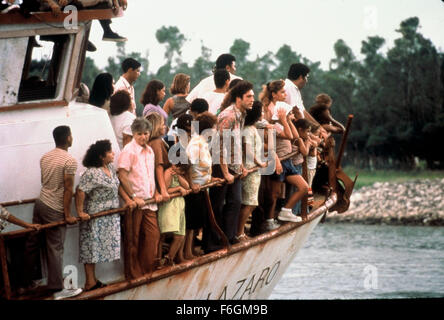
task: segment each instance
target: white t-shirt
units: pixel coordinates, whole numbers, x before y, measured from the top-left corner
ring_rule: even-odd
[[[131,125],[136,117],[135,115],[128,111],[127,111],[115,116],[111,115],[110,118],[119,146],[122,151],[123,148],[123,133],[127,134],[132,136]]]
[[[307,156],[307,169],[311,169],[312,170],[316,169],[317,163],[317,157],[315,156]]]
[[[128,92],[130,94],[132,105],[131,111],[134,115],[136,111],[135,90],[133,86],[132,86],[122,75],[114,85],[114,93],[115,93],[120,90],[124,90]]]
[[[297,106],[300,111],[301,115],[302,113],[302,118],[306,118],[305,117],[304,113],[305,109],[300,91],[298,87],[290,80],[286,78],[284,88],[286,92],[286,98],[285,102],[292,106],[292,107]]]
[[[202,98],[205,93],[212,91],[214,91],[216,88],[214,81],[214,75],[212,75],[208,77],[203,79],[198,85],[196,85],[186,98],[186,100],[191,104],[193,100],[197,98]],[[234,75],[230,73],[230,81],[234,79],[242,79],[241,77]]]
[[[217,111],[220,107],[225,96],[225,93],[219,93],[212,91],[208,92],[207,92],[201,97],[204,99],[208,102],[209,106],[209,110],[208,111],[213,114],[216,115]]]

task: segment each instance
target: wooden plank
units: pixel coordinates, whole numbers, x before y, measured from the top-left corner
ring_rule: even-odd
[[[19,12],[11,12],[7,14],[0,14],[0,25],[15,24],[26,24],[49,23],[63,23],[65,18],[71,14],[69,13],[62,13],[56,17],[51,13],[53,12],[35,12],[31,13],[30,17],[25,17]],[[78,14],[77,18],[79,22],[83,21],[87,21],[96,19],[100,20],[105,19],[110,19],[123,16],[123,9],[119,7],[119,12],[115,15],[112,9],[88,9],[78,10]]]
[[[58,107],[63,107],[69,105],[68,101],[64,100],[59,100],[57,101],[49,101],[51,102],[46,101],[33,103],[23,103],[10,106],[0,106],[0,112],[10,111],[21,110],[36,108]]]
[[[2,272],[6,299],[11,299],[11,295],[12,295],[10,284],[8,271],[7,264],[6,250],[5,249],[4,240],[3,236],[0,236],[0,256],[1,266]]]

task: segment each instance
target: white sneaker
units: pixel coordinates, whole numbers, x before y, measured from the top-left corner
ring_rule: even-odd
[[[302,218],[299,216],[294,215],[291,210],[292,209],[282,208],[278,216],[278,220],[285,221],[298,222],[302,221]]]
[[[54,299],[57,300],[63,299],[76,296],[82,293],[83,290],[80,288],[76,288],[78,289],[64,289],[55,293],[54,294]]]

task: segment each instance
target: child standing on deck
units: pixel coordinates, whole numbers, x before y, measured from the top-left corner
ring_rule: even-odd
[[[165,170],[165,183],[169,186],[168,191],[169,194],[180,192],[181,196],[173,198],[159,207],[158,216],[158,223],[161,235],[158,252],[159,260],[162,255],[162,245],[167,235],[171,234],[174,236],[170,246],[168,254],[164,256],[164,261],[163,266],[174,265],[174,261],[181,263],[185,261],[183,254],[183,250],[185,231],[185,201],[183,197],[190,192],[188,183],[184,176],[187,174],[188,165],[182,164],[172,165]]]
[[[311,125],[311,129],[308,135],[308,138],[311,142],[307,159],[307,182],[309,187],[308,192],[308,203],[307,201],[308,206],[312,206],[314,202],[313,194],[312,189],[312,184],[314,176],[316,172],[318,154],[317,153],[317,148],[321,142],[320,133],[320,125],[312,123]]]
[[[292,141],[300,139],[296,130],[292,122],[294,118],[291,107],[284,102],[286,95],[284,86],[285,84],[283,80],[277,80],[269,83],[265,86],[260,96],[261,99],[264,104],[264,115],[267,121],[274,122],[276,118],[278,122],[274,124],[276,131],[276,153],[279,158],[283,158],[292,152]],[[299,222],[303,220],[292,213],[292,209],[302,198],[307,192],[307,187],[306,183],[302,177],[296,170],[291,159],[280,161],[277,158],[277,166],[278,162],[282,167],[283,172],[279,174],[276,172],[270,176],[271,184],[271,205],[269,211],[269,217],[274,214],[277,198],[280,192],[282,184],[284,181],[291,185],[295,186],[297,190],[289,195],[285,204],[281,209],[278,215],[278,220],[285,221]],[[280,107],[277,107],[278,102]]]
[[[302,169],[302,165],[304,161],[304,157],[308,156],[309,150],[311,145],[311,141],[309,140],[308,136],[311,126],[311,122],[304,118],[294,121],[294,125],[296,129],[298,134],[298,138],[296,138],[292,144],[292,152],[298,152],[292,159],[293,164],[295,167],[299,175],[302,177]],[[304,192],[305,196],[308,192],[309,188],[307,182],[302,178],[302,182],[299,186]],[[298,201],[296,205],[293,207],[292,212],[295,214],[301,214],[301,201]],[[290,194],[295,191],[290,188]]]
[[[253,168],[257,166],[261,168],[266,167],[267,163],[261,161],[261,156],[263,147],[263,143],[255,125],[260,119],[262,115],[262,103],[259,101],[254,101],[252,109],[246,111],[245,126],[243,130],[243,147],[245,156],[244,163],[245,168],[250,172],[242,181],[242,204],[239,217],[236,239],[241,242],[248,240],[248,238],[244,232],[245,225],[248,218],[258,204],[258,196],[261,179],[261,174],[258,170],[252,171]]]

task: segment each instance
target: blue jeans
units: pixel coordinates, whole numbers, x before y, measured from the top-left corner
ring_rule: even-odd
[[[298,190],[297,187],[288,184],[287,186],[289,187],[287,191],[286,192],[286,198],[288,199],[291,195],[292,194]],[[294,207],[292,209],[292,213],[296,215],[299,215],[301,212],[301,201],[298,201]],[[300,165],[294,165],[294,167],[296,170],[298,175],[302,175],[302,164],[298,164]]]

